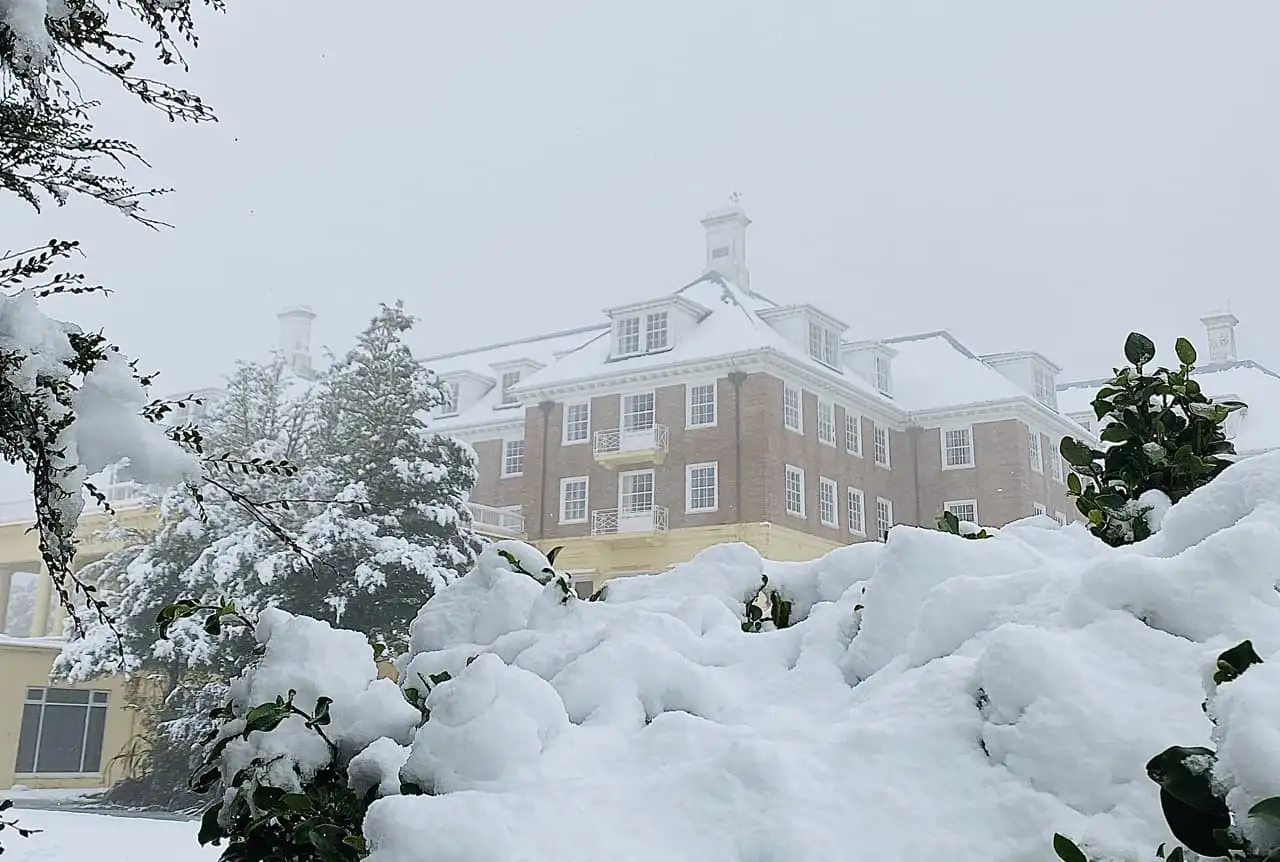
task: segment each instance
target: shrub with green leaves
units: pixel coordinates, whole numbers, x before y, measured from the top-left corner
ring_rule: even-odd
[[[1197,354],[1186,338],[1176,340],[1177,368],[1150,367],[1157,353],[1153,341],[1137,332],[1129,334],[1124,349],[1129,366],[1114,369],[1114,376],[1099,391],[1091,404],[1102,426],[1100,450],[1072,437],[1063,439],[1060,449],[1063,458],[1072,468],[1067,489],[1095,535],[1113,547],[1140,541],[1154,532],[1147,516],[1153,507],[1152,496],[1164,495],[1173,504],[1218,476],[1230,463],[1235,451],[1224,430],[1229,414],[1247,406],[1239,401],[1215,402],[1206,396],[1192,375]]]
[[[966,529],[966,524],[961,522],[957,515],[949,510],[944,510],[936,521],[937,530],[969,539],[982,539],[991,538],[991,534],[986,529],[974,525],[974,529]]]

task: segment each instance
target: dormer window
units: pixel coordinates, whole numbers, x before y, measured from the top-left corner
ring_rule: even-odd
[[[834,369],[839,367],[840,342],[838,333],[832,328],[812,320],[808,324],[808,354],[814,359]]]
[[[879,353],[874,355],[874,361],[875,381],[877,389],[883,394],[888,395],[892,392],[892,385],[890,361],[889,357]]]
[[[615,325],[616,349],[617,355],[623,356],[641,353],[640,317],[621,318]]]
[[[668,347],[668,315],[666,311],[647,314],[646,337],[646,350],[650,352]]]
[[[455,380],[441,383],[441,393],[443,401],[440,407],[440,415],[455,415],[458,411],[458,384]]]
[[[507,371],[502,374],[501,383],[501,405],[513,405],[518,403],[518,398],[512,391],[522,377],[520,371]]]
[[[1043,365],[1035,364],[1033,370],[1033,393],[1037,400],[1046,405],[1056,409],[1056,390],[1054,385],[1053,376]]]
[[[623,357],[655,352],[668,348],[671,342],[670,338],[669,315],[667,311],[657,311],[641,315],[634,315],[617,319],[614,326],[615,338],[615,356]]]

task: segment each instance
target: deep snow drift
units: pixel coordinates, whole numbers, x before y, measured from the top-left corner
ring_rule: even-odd
[[[584,603],[518,573],[491,547],[473,573],[445,589],[419,613],[400,679],[407,688],[443,669],[455,677],[431,691],[431,720],[415,731],[413,715],[391,708],[362,639],[309,620],[273,614],[260,634],[268,643],[265,667],[237,688],[259,702],[291,686],[305,709],[319,692],[333,697],[334,730],[353,751],[368,746],[352,769],[352,783],[395,791],[401,778],[435,791],[433,796],[390,796],[374,803],[365,826],[374,862],[541,860],[597,862],[935,859],[1009,862],[1052,859],[1051,834],[1068,833],[1097,858],[1147,859],[1168,836],[1145,762],[1170,745],[1211,745],[1211,726],[1201,708],[1216,654],[1248,637],[1266,660],[1214,704],[1233,735],[1220,749],[1219,775],[1233,783],[1236,810],[1280,791],[1280,464],[1279,454],[1241,463],[1164,514],[1161,532],[1140,546],[1110,550],[1079,526],[1060,528],[1048,518],[1027,519],[976,542],[930,530],[896,527],[887,544],[863,543],[802,565],[766,562],[745,545],[721,546],[666,574],[611,582],[604,602]],[[743,603],[759,588],[762,573],[795,604],[789,629],[743,633]],[[270,736],[277,752],[305,728],[292,719]],[[526,545],[502,543],[536,572],[546,561]],[[233,759],[240,764],[263,739],[257,733]]]

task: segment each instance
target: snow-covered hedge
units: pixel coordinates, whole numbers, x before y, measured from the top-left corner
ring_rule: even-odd
[[[571,860],[1038,860],[1050,858],[1052,834],[1071,835],[1091,859],[1145,859],[1170,837],[1146,763],[1171,746],[1214,746],[1213,776],[1239,823],[1255,803],[1280,793],[1280,465],[1279,453],[1238,464],[1169,509],[1156,536],[1132,546],[1111,549],[1078,525],[1059,529],[1040,518],[1010,525],[985,541],[967,541],[940,531],[897,527],[886,544],[857,544],[802,565],[767,562],[743,544],[715,547],[668,573],[612,581],[601,601],[584,602],[522,574],[546,568],[546,558],[519,542],[490,546],[473,572],[432,598],[413,622],[411,650],[397,662],[401,686],[378,677],[374,654],[362,636],[300,617],[268,612],[257,627],[264,659],[238,680],[217,766],[227,788],[224,827],[239,791],[247,824],[259,798],[267,809],[314,805],[299,795],[318,775],[349,788],[344,804],[364,836],[319,831],[303,840],[342,841],[330,858],[368,856],[373,862]],[[745,603],[759,593],[763,575],[790,607],[789,626],[745,632]],[[1211,675],[1218,655],[1247,637],[1265,660],[1217,693]],[[1247,826],[1254,840],[1275,841],[1265,821]],[[244,733],[256,721],[275,730]]]

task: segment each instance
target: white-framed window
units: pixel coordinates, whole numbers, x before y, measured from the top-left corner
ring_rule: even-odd
[[[785,471],[785,505],[787,513],[801,518],[805,517],[805,479],[803,470],[786,464]]]
[[[686,511],[690,513],[713,512],[718,509],[718,465],[715,461],[710,463],[691,464],[686,466]]]
[[[654,508],[655,474],[653,469],[636,471],[624,472],[619,475],[619,515],[631,515],[652,512]]]
[[[873,423],[873,450],[874,460],[877,465],[887,468],[891,467],[890,458],[890,450],[889,433],[886,427]]]
[[[501,379],[501,405],[512,405],[518,403],[518,398],[511,390],[517,385],[521,377],[520,371],[509,371],[503,373]]]
[[[623,395],[621,399],[622,431],[627,432],[640,431],[652,429],[655,423],[655,394],[650,392]]]
[[[641,353],[642,337],[640,326],[641,322],[638,316],[622,318],[615,321],[615,351],[617,356],[627,356]]]
[[[1061,484],[1065,482],[1063,463],[1058,445],[1052,445],[1052,438],[1049,453],[1049,459],[1052,479],[1056,482]]]
[[[1059,524],[1064,526],[1067,525],[1067,518],[1066,514],[1060,511],[1056,511],[1054,515],[1055,519]]]
[[[715,382],[702,384],[690,384],[686,386],[687,402],[687,428],[693,428],[714,427],[717,423],[717,386]]]
[[[572,444],[586,442],[590,436],[590,402],[582,402],[565,405],[564,416],[563,443]]]
[[[668,315],[667,311],[648,313],[646,320],[646,351],[651,352],[666,348],[669,344]]]
[[[943,429],[941,437],[942,441],[942,469],[950,469],[973,467],[975,461],[974,457],[972,433],[971,427],[954,429]]]
[[[560,523],[565,524],[582,523],[587,520],[588,508],[589,477],[583,476],[562,478],[560,482]]]
[[[587,600],[594,594],[594,581],[590,577],[582,576],[575,576],[573,582],[575,593],[580,599]]]
[[[839,335],[834,329],[811,320],[808,329],[808,354],[814,359],[833,368],[839,368]]]
[[[892,383],[890,359],[882,354],[876,353],[874,356],[874,367],[876,384],[877,388],[882,394],[889,395],[892,391]]]
[[[1049,371],[1041,365],[1035,363],[1033,371],[1033,385],[1035,397],[1042,403],[1056,409],[1056,391],[1053,378]]]
[[[1047,510],[1046,506],[1042,504],[1037,502],[1033,502],[1033,515],[1047,515]]]
[[[861,418],[847,409],[845,415],[845,445],[847,453],[860,457],[862,456]]]
[[[833,403],[820,398],[818,398],[818,438],[820,442],[835,447],[836,441],[835,408]]]
[[[1032,470],[1037,473],[1043,473],[1043,460],[1041,446],[1041,438],[1039,432],[1034,429],[1029,429],[1029,451],[1030,465]]]
[[[865,536],[866,532],[865,517],[865,497],[862,490],[850,487],[847,494],[847,501],[849,528],[851,533]]]
[[[17,775],[95,775],[101,773],[104,735],[109,697],[109,692],[49,687],[30,687],[26,689],[20,726],[15,771]]]
[[[447,416],[456,414],[459,410],[458,406],[459,386],[456,381],[448,382],[441,382],[440,390],[443,398],[443,402],[440,407],[440,415]]]
[[[877,536],[880,541],[887,541],[890,530],[893,525],[893,507],[891,501],[878,497],[876,503],[877,525]]]
[[[502,476],[518,476],[523,474],[523,468],[525,444],[523,439],[504,441],[502,468]]]
[[[967,521],[976,524],[978,523],[977,504],[977,500],[964,500],[960,501],[948,501],[943,504],[944,510],[956,516],[956,518],[963,522]]]
[[[803,434],[802,389],[786,383],[783,393],[784,426],[788,429]]]
[[[821,477],[819,491],[819,518],[822,524],[832,527],[839,527],[838,501],[837,503],[838,486],[836,481],[825,477]]]

